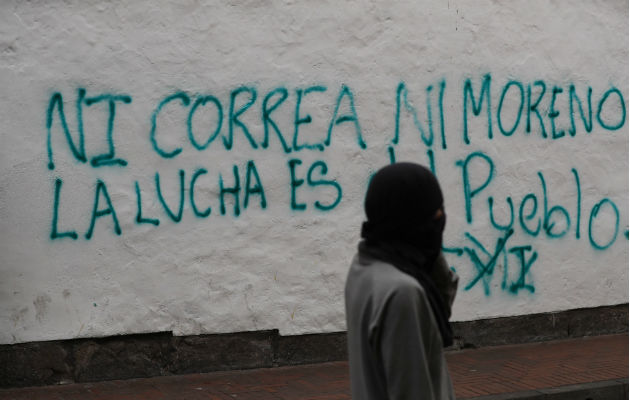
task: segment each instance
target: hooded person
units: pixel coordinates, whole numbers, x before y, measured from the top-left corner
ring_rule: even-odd
[[[425,167],[412,163],[396,163],[380,169],[370,181],[364,204],[367,220],[363,223],[358,251],[352,262],[346,282],[345,297],[351,387],[353,398],[364,400],[433,399],[455,399],[442,348],[452,345],[452,331],[448,321],[457,286],[458,278],[448,267],[441,253],[442,235],[446,220],[441,189],[435,176]]]

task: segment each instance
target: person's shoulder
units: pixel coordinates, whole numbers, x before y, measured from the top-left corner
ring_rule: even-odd
[[[390,297],[394,296],[399,297],[415,297],[424,295],[424,290],[415,278],[408,274],[400,270],[390,263],[376,259],[360,259],[356,256],[351,267],[350,276],[354,279],[360,280],[364,282],[370,282],[369,287],[373,293],[379,293],[383,296]]]
[[[405,285],[416,281],[415,279],[401,271],[393,265],[385,261],[372,258],[364,259],[354,264],[355,266],[363,271],[367,271],[371,274],[378,278],[379,281],[383,283],[398,284]]]
[[[378,279],[384,289],[392,296],[404,298],[416,298],[424,295],[424,290],[417,280],[412,276],[400,270],[393,265],[386,262],[378,261]]]
[[[424,298],[425,294],[423,288],[416,279],[406,273],[400,272],[400,276],[396,276],[392,281],[391,290],[391,294],[393,298],[400,301],[413,300],[417,300]]]

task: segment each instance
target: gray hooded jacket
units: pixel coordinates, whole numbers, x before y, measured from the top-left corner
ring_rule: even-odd
[[[345,295],[351,387],[354,400],[418,400],[451,399],[455,398],[443,351],[442,339],[424,290],[417,280],[387,263],[362,255],[357,255],[353,260],[346,282]],[[458,277],[450,270],[441,254],[436,263],[432,277],[445,300],[445,304],[452,305],[456,292]]]

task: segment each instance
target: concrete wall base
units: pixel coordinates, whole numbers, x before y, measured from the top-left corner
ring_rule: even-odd
[[[226,370],[258,368],[347,360],[345,332],[288,336],[280,336],[277,330],[177,337],[167,332],[97,338],[25,343],[0,346],[0,387],[13,387],[96,381],[207,372]],[[455,343],[451,350],[498,345],[523,343],[628,332],[628,304],[611,306],[453,323]]]

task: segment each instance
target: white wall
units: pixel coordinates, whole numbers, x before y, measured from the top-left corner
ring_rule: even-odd
[[[282,335],[345,330],[342,286],[359,237],[363,198],[369,176],[394,157],[429,164],[429,150],[446,198],[448,261],[462,277],[453,319],[466,320],[626,303],[628,299],[628,7],[625,1],[448,2],[233,1],[229,2],[77,1],[3,2],[0,6],[0,106],[2,142],[0,153],[0,343],[8,343],[172,330],[179,335],[279,328]],[[225,214],[221,209],[219,181],[227,188],[235,186],[234,169],[239,177],[238,217],[233,193],[225,192]],[[488,203],[491,197],[496,225],[508,224],[513,204],[513,233],[491,224]],[[157,174],[163,199],[177,220],[169,217],[156,191]],[[70,138],[66,139],[60,114],[61,103]],[[143,218],[159,220],[159,225],[138,221],[139,208]],[[218,123],[217,102],[222,108],[222,124],[214,137]],[[187,131],[189,117],[194,140],[201,149],[194,147]],[[290,152],[285,151],[273,125],[279,129]],[[269,133],[268,146],[263,145],[265,124]],[[398,102],[399,140],[395,139]],[[180,96],[160,107],[171,94]],[[584,119],[571,87],[584,109]],[[180,193],[184,204],[179,221]]]

